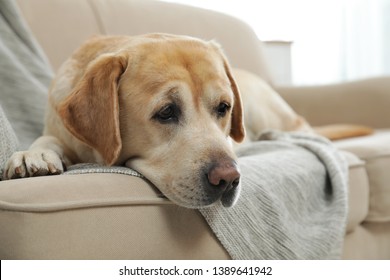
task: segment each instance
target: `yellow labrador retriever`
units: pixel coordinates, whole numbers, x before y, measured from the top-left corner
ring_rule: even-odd
[[[62,173],[67,165],[83,162],[94,162],[109,165],[125,165],[140,172],[159,188],[172,201],[185,207],[194,208],[210,205],[219,200],[228,208],[234,204],[240,192],[240,173],[230,140],[242,142],[245,136],[242,98],[246,105],[245,117],[249,140],[254,139],[264,128],[275,128],[283,130],[311,130],[310,126],[299,116],[270,88],[260,79],[248,72],[240,71],[233,73],[219,46],[212,42],[206,42],[195,38],[165,34],[150,34],[136,37],[121,36],[92,38],[80,47],[60,68],[50,90],[44,134],[33,143],[29,150],[15,153],[8,162],[3,175],[4,179],[8,179]],[[238,87],[243,93],[241,98]]]
[[[50,90],[45,126],[44,135],[36,140],[28,151],[18,152],[11,157],[4,171],[4,179],[63,173],[65,165],[83,162],[94,162],[109,165],[126,165],[140,172],[159,188],[169,199],[180,205],[193,208],[209,205],[220,199],[226,207],[233,205],[238,196],[240,188],[240,174],[229,137],[240,143],[244,138],[243,114],[240,95],[227,61],[217,45],[192,38],[162,34],[152,34],[144,36],[130,37],[122,36],[93,38],[80,47],[60,68]]]

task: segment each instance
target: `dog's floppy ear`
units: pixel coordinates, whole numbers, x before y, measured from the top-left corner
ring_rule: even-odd
[[[223,56],[224,62],[224,68],[230,82],[231,87],[234,95],[234,104],[232,113],[232,117],[230,135],[238,143],[243,141],[245,137],[245,132],[243,114],[243,109],[241,97],[237,84],[232,75],[231,70],[226,58]]]
[[[214,41],[210,41],[211,45],[218,53],[222,59],[225,72],[230,82],[230,85],[234,95],[234,104],[232,113],[232,117],[230,135],[237,143],[242,142],[245,137],[245,132],[243,116],[243,109],[241,97],[237,84],[234,78],[229,64],[227,59],[224,54],[219,44]]]
[[[110,54],[106,54],[98,58],[88,66],[83,76],[76,84],[72,92],[58,107],[58,112],[62,119],[65,126],[74,136],[94,149],[101,155],[105,163],[112,166],[118,158],[122,147],[119,120],[118,85],[118,81],[120,77],[125,70],[128,62],[125,56]]]
[[[243,107],[240,93],[236,82],[232,74],[231,68],[227,59],[223,52],[222,48],[216,41],[212,40],[209,43],[220,56],[222,58],[223,62],[224,69],[229,80],[234,96],[234,104],[232,113],[232,117],[230,135],[238,143],[243,141],[245,137],[244,119],[243,112]]]

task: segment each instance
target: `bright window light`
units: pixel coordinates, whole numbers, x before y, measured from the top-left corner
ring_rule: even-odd
[[[322,84],[382,75],[390,74],[390,56],[385,50],[384,46],[390,46],[390,0],[252,0],[164,0],[168,2],[175,2],[218,11],[237,17],[248,23],[255,31],[260,40],[266,41],[271,40],[292,41],[292,70],[293,84]]]

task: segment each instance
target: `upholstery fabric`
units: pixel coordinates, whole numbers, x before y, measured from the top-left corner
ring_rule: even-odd
[[[162,197],[158,190],[146,181],[137,177],[118,174],[97,173],[89,174],[49,176],[6,181],[0,183],[0,259],[198,259],[230,259],[229,255],[220,244],[198,211],[181,208]]]
[[[390,130],[378,130],[376,134],[374,135],[352,139],[342,140],[336,142],[337,147],[343,150],[353,153],[365,162],[365,166],[368,177],[369,193],[369,205],[368,214],[365,220],[369,222],[390,222],[390,190],[389,186],[390,178],[390,174],[389,170],[390,166]]]

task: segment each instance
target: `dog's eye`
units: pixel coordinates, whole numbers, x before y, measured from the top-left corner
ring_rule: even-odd
[[[154,117],[156,119],[161,123],[165,123],[176,122],[178,121],[179,112],[179,108],[174,104],[169,104],[161,109]]]
[[[216,110],[218,117],[224,117],[228,111],[229,111],[231,106],[228,104],[224,102],[222,102],[217,106]]]

